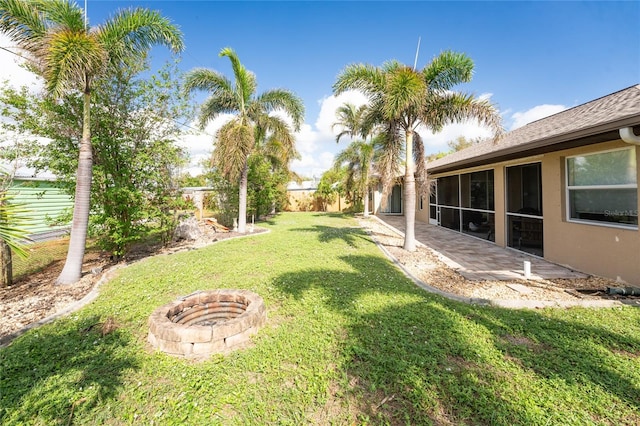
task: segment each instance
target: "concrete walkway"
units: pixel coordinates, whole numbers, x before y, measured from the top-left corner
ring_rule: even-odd
[[[531,261],[531,279],[576,278],[585,278],[587,275],[561,266],[516,250],[503,248],[490,242],[469,236],[465,234],[416,220],[415,225],[415,235],[418,242],[434,250],[447,265],[456,270],[463,276],[469,280],[477,281],[486,280],[505,280],[524,279],[524,261]],[[404,236],[405,216],[379,215],[380,220]]]

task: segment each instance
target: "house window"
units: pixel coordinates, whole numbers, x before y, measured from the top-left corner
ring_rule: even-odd
[[[566,158],[567,205],[567,215],[569,221],[609,225],[614,225],[637,228],[638,224],[638,197],[636,153],[635,147]]]

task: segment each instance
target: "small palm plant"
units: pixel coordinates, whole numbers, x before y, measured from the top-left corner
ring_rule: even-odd
[[[4,192],[0,193],[0,287],[4,287],[12,285],[13,281],[12,266],[12,251],[17,254],[23,257],[27,257],[28,253],[24,246],[24,242],[28,241],[28,232],[25,227],[27,220],[23,214],[27,212],[23,207],[18,204],[11,203],[11,197]]]

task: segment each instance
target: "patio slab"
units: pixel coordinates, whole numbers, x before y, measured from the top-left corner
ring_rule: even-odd
[[[524,279],[524,261],[531,261],[531,274],[529,279],[536,280],[560,278],[586,278],[587,275],[553,263],[532,255],[512,249],[502,248],[490,242],[476,238],[451,230],[419,221],[415,221],[415,232],[416,240],[421,244],[435,251],[446,265],[456,270],[467,279],[471,281]],[[405,221],[405,216],[386,216],[382,215],[377,218],[400,234],[404,235]]]

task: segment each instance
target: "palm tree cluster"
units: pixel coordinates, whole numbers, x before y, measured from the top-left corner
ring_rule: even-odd
[[[417,129],[421,126],[434,132],[451,122],[473,118],[494,129],[496,134],[501,132],[500,120],[494,107],[487,101],[453,90],[454,85],[471,80],[473,62],[464,54],[444,51],[420,71],[395,61],[388,62],[379,67],[362,64],[348,65],[338,76],[333,88],[336,95],[352,89],[361,91],[369,99],[366,106],[345,105],[338,110],[336,126],[340,126],[337,142],[343,137],[351,137],[353,143],[336,157],[336,166],[346,165],[347,186],[353,189],[353,197],[363,199],[365,214],[368,215],[368,195],[373,173],[380,177],[386,195],[404,167],[404,211],[407,223],[404,249],[415,250],[414,232],[416,185],[424,186],[424,147]],[[0,30],[28,55],[29,67],[44,79],[46,91],[53,99],[60,99],[70,93],[79,93],[83,96],[82,136],[78,143],[78,163],[70,244],[66,262],[57,282],[67,284],[79,281],[85,248],[90,207],[93,159],[90,120],[92,90],[97,82],[107,78],[119,68],[131,65],[154,45],[163,45],[178,53],[184,48],[181,31],[159,12],[141,8],[120,11],[101,25],[89,26],[83,9],[71,0],[0,0]],[[293,134],[300,129],[305,109],[300,98],[288,90],[278,89],[257,93],[257,77],[245,68],[234,51],[228,47],[221,50],[219,55],[230,60],[233,71],[233,81],[216,70],[195,68],[185,76],[184,84],[186,92],[207,91],[209,96],[200,107],[199,120],[202,128],[222,114],[231,114],[231,118],[217,131],[211,165],[231,182],[237,182],[239,187],[238,232],[246,232],[248,168],[254,155],[269,163],[273,173],[293,175],[288,164],[298,157]],[[0,231],[7,225],[0,220]],[[0,238],[8,239],[0,232]]]
[[[496,138],[503,132],[500,117],[496,109],[488,100],[477,98],[469,94],[453,90],[458,84],[470,81],[473,73],[473,61],[463,53],[444,51],[421,70],[391,60],[378,67],[367,64],[352,64],[342,70],[333,86],[334,94],[338,95],[348,90],[358,90],[368,98],[367,106],[357,109],[352,105],[345,105],[337,110],[337,123],[343,130],[338,136],[364,137],[371,136],[371,142],[355,140],[352,145],[337,156],[336,165],[348,164],[348,169],[353,170],[354,181],[359,190],[366,194],[371,174],[371,164],[375,164],[375,168],[383,185],[383,199],[388,193],[403,170],[404,212],[406,223],[404,250],[415,251],[415,210],[417,194],[428,193],[424,154],[424,144],[417,130],[421,128],[437,133],[446,125],[468,119],[473,119],[492,129]],[[416,191],[416,179],[419,185]]]

